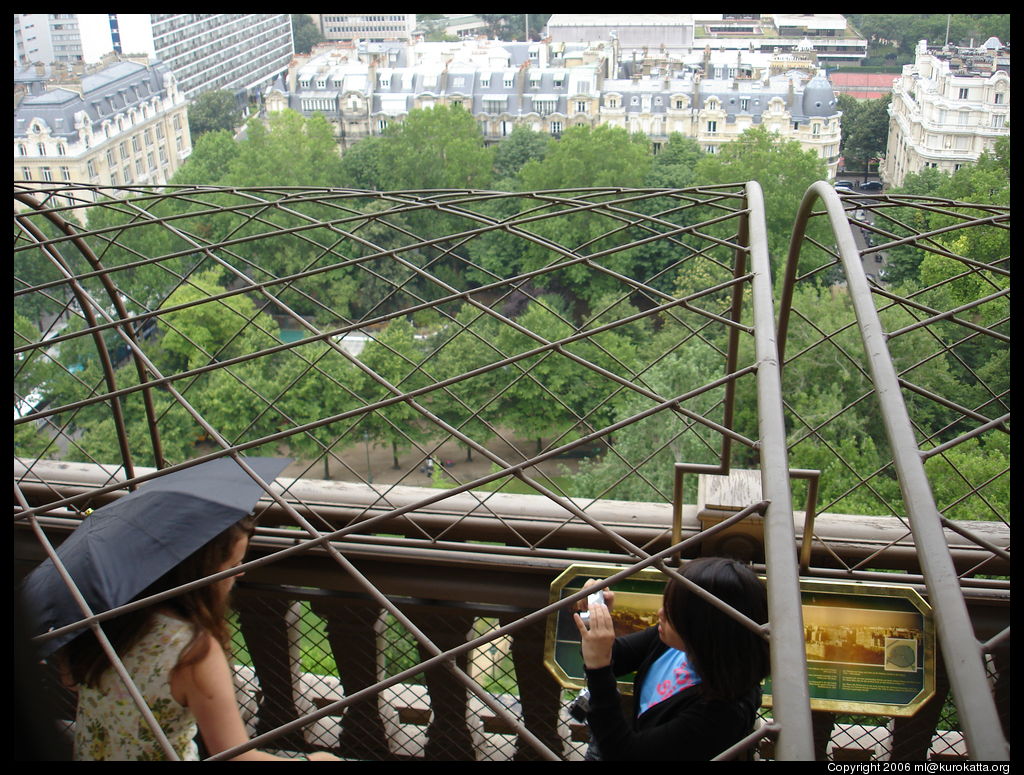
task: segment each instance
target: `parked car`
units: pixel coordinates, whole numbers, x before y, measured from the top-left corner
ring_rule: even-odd
[[[863,183],[859,186],[860,190],[867,191],[880,191],[883,189],[883,185],[881,182],[872,180],[873,181],[867,181]]]
[[[854,189],[852,184],[846,181],[838,181],[834,183],[834,187],[837,193],[854,193]]]

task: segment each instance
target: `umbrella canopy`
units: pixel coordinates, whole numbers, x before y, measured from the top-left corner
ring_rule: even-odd
[[[145,482],[135,491],[91,513],[60,546],[56,552],[94,613],[100,613],[127,603],[172,568],[252,511],[264,490],[233,459],[222,458]],[[22,601],[35,636],[80,620],[83,615],[52,561],[48,558],[29,574],[22,585]],[[264,482],[272,482],[291,460],[286,458],[243,458],[246,463]],[[39,644],[41,656],[45,657],[85,631],[77,630]]]

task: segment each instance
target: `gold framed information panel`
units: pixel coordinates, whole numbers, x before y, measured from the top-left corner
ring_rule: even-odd
[[[912,587],[894,584],[882,585],[862,582],[801,580],[801,589],[811,709],[894,716],[911,716],[935,693],[935,631],[930,607]],[[615,596],[613,619],[617,636],[656,625],[666,577],[659,571],[647,568],[612,586]],[[544,664],[563,687],[577,690],[585,686],[585,676],[579,644],[579,634],[572,616],[575,607],[569,605],[548,618]],[[623,569],[612,565],[582,564],[570,566],[553,581],[549,590],[552,603],[579,592],[589,578],[606,578]],[[632,676],[620,676],[618,685],[622,693],[632,693]],[[763,683],[764,706],[771,706],[771,677]]]
[[[895,716],[912,716],[935,692],[935,631],[931,608],[912,587],[854,582],[803,580],[801,584],[802,607],[811,705],[811,709]],[[763,685],[764,705],[771,705],[771,678]]]

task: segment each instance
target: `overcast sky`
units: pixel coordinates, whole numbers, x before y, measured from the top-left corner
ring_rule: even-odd
[[[113,50],[108,19],[108,14],[78,14],[84,62],[89,63],[98,62],[103,55]],[[152,54],[151,30],[149,20],[150,14],[118,14],[118,21],[123,53],[128,54],[141,53]]]

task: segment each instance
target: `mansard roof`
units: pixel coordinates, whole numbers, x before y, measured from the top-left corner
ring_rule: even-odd
[[[81,93],[71,89],[60,87],[25,96],[14,109],[14,136],[25,136],[34,119],[44,122],[54,136],[77,137],[75,125],[78,114],[84,112],[90,122],[97,123],[110,119],[157,96],[162,96],[165,90],[164,71],[158,63],[148,66],[124,60],[95,73],[84,76],[80,81]]]

